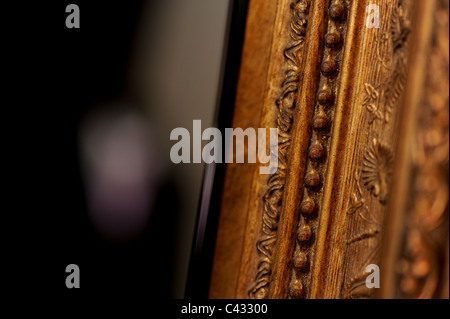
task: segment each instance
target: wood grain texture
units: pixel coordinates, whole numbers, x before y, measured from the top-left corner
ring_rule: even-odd
[[[283,0],[277,3],[277,14],[275,22],[271,52],[271,58],[267,75],[263,112],[260,122],[260,127],[265,128],[279,127],[279,162],[278,173],[271,176],[260,175],[258,168],[255,169],[248,215],[244,252],[239,274],[238,298],[264,298],[268,296],[268,284],[270,277],[273,258],[273,248],[277,234],[277,230],[282,194],[284,187],[287,163],[286,157],[290,146],[291,117],[297,94],[298,83],[300,83],[300,76],[299,70],[304,62],[298,59],[304,49],[303,36],[303,31],[296,28],[303,28],[303,17],[295,16],[296,12],[301,15],[305,14],[299,11],[304,9],[294,6],[297,4],[303,6],[305,1],[292,2]],[[300,34],[294,33],[293,28],[302,33]],[[289,11],[289,15],[281,14]]]
[[[384,219],[386,215],[394,153],[393,144],[397,135],[398,103],[403,90],[404,67],[408,53],[409,35],[408,26],[414,1],[380,1],[379,5],[382,11],[379,29],[365,28],[363,7],[355,10],[354,24],[348,27],[360,30],[360,49],[356,72],[342,84],[343,90],[351,91],[351,95],[342,96],[342,102],[338,106],[342,118],[340,127],[335,130],[333,136],[336,146],[332,151],[335,159],[328,171],[324,214],[327,220],[321,220],[321,247],[327,246],[321,256],[322,262],[315,273],[317,280],[326,279],[320,286],[318,280],[314,285],[314,298],[356,298],[373,297],[374,290],[366,287],[366,266],[370,264],[378,264]],[[382,118],[374,118],[372,108],[384,114]],[[393,107],[388,109],[387,102],[390,98]],[[397,87],[395,94],[391,93],[391,87]],[[376,94],[370,89],[378,88]],[[367,107],[368,103],[374,106]]]
[[[274,265],[271,275],[271,280],[273,284],[270,288],[269,297],[275,298],[279,295],[285,293],[289,273],[288,271],[289,263],[284,262],[292,255],[296,232],[296,221],[298,218],[298,207],[300,200],[300,194],[303,186],[302,182],[305,171],[306,156],[297,156],[297,154],[306,154],[308,149],[310,129],[307,124],[310,120],[312,116],[314,99],[313,95],[305,95],[298,93],[295,103],[296,105],[293,116],[291,144],[287,160],[288,162],[286,181],[282,198],[279,220],[277,240],[275,250]],[[300,92],[303,90],[314,90],[316,83],[307,79],[317,77],[318,67],[320,60],[320,56],[310,53],[318,51],[320,45],[319,40],[311,43],[306,44],[304,53],[306,58],[302,74],[303,78],[300,84],[307,88],[299,88]],[[309,29],[323,28],[323,11],[321,7],[325,5],[324,1],[320,1],[314,3],[310,9],[311,15],[308,25]],[[296,174],[291,174],[292,169],[296,171]],[[301,134],[304,138],[298,138]]]
[[[233,298],[324,298],[435,297],[448,295],[448,273],[443,265],[448,264],[448,208],[448,92],[448,30],[448,0],[379,0],[373,1],[339,0],[277,0],[270,6],[263,0],[252,0],[243,58],[262,62],[243,64],[238,93],[249,98],[244,104],[237,96],[235,123],[255,127],[279,129],[279,170],[271,176],[260,175],[258,165],[227,169],[227,173],[210,296]],[[382,265],[383,290],[370,289],[365,284],[368,264]],[[380,9],[380,28],[369,28],[366,24],[368,3],[378,5]],[[271,42],[262,46],[255,40],[262,30],[271,33]],[[260,27],[257,16],[265,17]],[[257,86],[250,86],[251,75]],[[253,115],[242,111],[243,106]],[[388,248],[381,249],[387,241]]]
[[[254,164],[239,164],[233,163],[227,165],[225,174],[224,185],[225,191],[222,196],[221,209],[210,288],[209,298],[234,298],[238,277],[238,270],[230,271],[230,269],[239,269],[241,259],[249,198],[251,189],[247,186],[252,184]],[[276,2],[251,0],[249,4],[249,12],[247,20],[245,39],[242,56],[241,67],[233,118],[233,127],[250,128],[258,128],[262,110],[260,106],[264,100],[264,93],[266,82],[267,71],[270,59],[270,52],[266,49],[271,46],[276,8]]]

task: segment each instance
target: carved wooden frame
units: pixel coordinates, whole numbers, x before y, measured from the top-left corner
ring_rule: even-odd
[[[233,123],[233,127],[277,127],[279,131],[279,170],[271,176],[260,175],[258,164],[227,164],[210,290],[210,298],[339,298],[448,297],[448,242],[448,0],[379,0],[375,1],[343,0],[251,0],[250,4]],[[382,273],[382,289],[370,289],[365,284],[368,264],[378,264]],[[380,28],[368,28],[366,7],[371,2],[380,7]]]

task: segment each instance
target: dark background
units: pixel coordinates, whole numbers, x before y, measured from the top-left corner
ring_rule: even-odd
[[[5,168],[6,203],[2,209],[7,218],[3,223],[7,256],[4,262],[8,269],[4,276],[13,283],[12,289],[38,289],[41,293],[62,294],[81,293],[74,289],[70,290],[65,287],[65,266],[75,262],[80,268],[80,284],[84,293],[104,292],[109,293],[139,292],[145,290],[148,297],[170,298],[173,260],[173,233],[177,210],[177,196],[169,179],[160,185],[155,211],[145,232],[139,237],[125,243],[115,243],[105,240],[94,231],[86,215],[86,202],[80,172],[77,131],[80,120],[97,103],[127,95],[125,76],[131,46],[142,1],[76,1],[81,8],[81,29],[67,29],[65,25],[67,1],[28,1],[17,3],[9,3],[1,9],[7,43],[3,48],[7,53],[6,99],[3,106],[6,111],[3,118],[7,147],[3,154],[7,161]]]
[[[233,8],[233,19],[228,34],[226,12],[229,0],[223,0],[221,4],[196,1],[196,9],[182,2],[184,7],[175,6],[180,1],[172,1],[163,7],[161,1],[81,1],[9,2],[2,5],[3,49],[6,54],[4,69],[3,137],[4,199],[2,207],[3,263],[8,292],[36,292],[38,297],[113,296],[126,299],[130,296],[154,298],[181,298],[187,281],[187,296],[206,298],[219,208],[224,164],[216,167],[212,184],[206,186],[212,193],[204,242],[196,243],[194,230],[202,183],[203,166],[188,165],[183,167],[172,165],[158,181],[150,216],[144,230],[139,236],[126,240],[112,240],[100,235],[90,219],[80,152],[80,126],[91,113],[105,106],[124,101],[121,111],[133,111],[150,117],[150,122],[163,122],[163,129],[157,125],[152,128],[167,143],[170,130],[179,126],[188,128],[193,119],[202,119],[203,126],[230,127],[244,31],[247,1],[241,1]],[[66,6],[74,2],[80,7],[81,29],[66,29]],[[80,289],[67,289],[65,267],[76,263],[80,268]],[[150,113],[148,102],[130,78],[133,63],[137,63],[145,93],[150,82]],[[169,162],[167,145],[157,150]],[[158,16],[162,12],[178,21],[157,21],[166,18]],[[148,22],[147,33],[138,32],[143,21]],[[136,46],[136,42],[147,39],[148,48]],[[167,89],[170,96],[157,94],[159,89]],[[150,64],[141,63],[142,57],[150,57]],[[160,109],[165,97],[172,101]],[[189,259],[191,245],[197,249]],[[160,63],[170,63],[166,67],[160,68]],[[182,30],[196,23],[192,29]]]

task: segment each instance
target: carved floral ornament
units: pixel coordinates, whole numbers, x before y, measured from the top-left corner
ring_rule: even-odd
[[[379,199],[380,203],[385,204],[388,198],[390,181],[391,181],[393,158],[392,152],[388,144],[384,142],[380,142],[377,138],[373,138],[372,142],[364,157],[362,173],[362,180],[365,187],[369,190],[371,194]]]

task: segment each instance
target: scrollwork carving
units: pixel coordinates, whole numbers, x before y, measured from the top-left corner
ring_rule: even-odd
[[[290,26],[291,31],[290,34],[291,41],[287,46],[284,53],[287,69],[282,87],[282,92],[276,103],[278,109],[277,124],[279,134],[278,141],[278,154],[279,164],[277,172],[270,176],[268,182],[268,187],[263,197],[264,208],[261,235],[256,244],[259,257],[256,277],[252,284],[248,294],[250,298],[262,299],[267,297],[271,271],[273,254],[272,250],[277,237],[277,227],[281,206],[282,197],[285,183],[287,166],[287,159],[291,138],[291,131],[293,120],[293,112],[296,107],[295,102],[301,75],[300,76],[298,52],[303,45],[305,39],[309,9],[309,0],[297,0],[292,5],[292,20]]]

